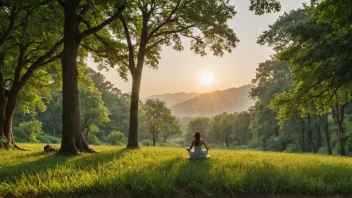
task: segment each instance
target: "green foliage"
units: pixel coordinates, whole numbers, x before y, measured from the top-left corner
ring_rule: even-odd
[[[23,138],[26,142],[30,142],[33,143],[38,142],[37,137],[37,136],[42,130],[42,124],[40,121],[36,120],[31,120],[33,121],[22,122],[20,123],[18,128],[16,134],[19,138]]]
[[[101,93],[93,86],[91,87],[85,86],[81,86],[79,89],[80,104],[81,122],[82,132],[85,133],[89,134],[89,132],[95,132],[99,131],[98,125],[105,123],[110,121],[108,116],[110,112],[109,111],[104,105],[104,103],[101,97]]]
[[[187,142],[191,142],[192,139],[194,139],[194,135],[196,131],[200,132],[203,139],[208,140],[207,135],[206,137],[206,133],[210,120],[210,119],[206,117],[200,117],[198,118],[193,120],[189,122],[188,126],[187,127],[187,132],[185,136],[185,141]]]
[[[61,141],[61,139],[53,136],[51,136],[41,131],[41,132],[38,133],[36,137],[36,139],[39,140],[37,141],[41,143],[54,144],[59,144]]]
[[[329,124],[326,120],[329,113],[336,123],[336,131],[338,146],[338,153],[342,155],[346,154],[345,147],[346,139],[348,139],[344,133],[343,125],[345,113],[344,109],[352,100],[351,86],[352,86],[350,65],[352,64],[350,42],[352,38],[350,32],[350,25],[351,19],[347,17],[352,13],[352,9],[348,5],[352,3],[343,0],[339,1],[327,1],[316,1],[310,6],[304,6],[304,8],[293,11],[281,17],[266,31],[260,36],[258,41],[261,45],[266,43],[273,47],[278,53],[276,57],[281,60],[290,64],[290,76],[292,80],[292,87],[284,92],[277,94],[269,107],[279,109],[277,117],[280,121],[281,126],[290,119],[297,120],[297,113],[303,118],[307,117],[308,123],[302,130],[303,139],[299,141],[304,142],[304,131],[306,126],[308,132],[307,136],[311,145],[310,148],[316,153],[321,144],[319,139],[320,135],[320,125],[324,124],[324,131],[325,145],[329,153]],[[314,140],[314,132],[311,128],[316,128],[318,140]],[[343,12],[335,12],[338,8],[346,10]],[[318,124],[313,124],[319,122],[319,117],[325,118]],[[309,118],[314,117],[318,118],[313,121]],[[300,150],[304,149],[301,144]]]
[[[271,151],[284,151],[285,149],[284,141],[283,141],[282,137],[278,136],[272,136],[268,139],[267,140],[267,149]]]
[[[281,6],[279,1],[277,0],[250,0],[251,5],[250,6],[249,10],[254,11],[256,15],[262,15],[266,13],[277,12],[281,10]]]
[[[116,131],[111,131],[109,135],[107,136],[106,141],[108,143],[111,145],[118,145],[120,146],[125,144],[125,141],[124,134],[120,132]]]
[[[299,150],[296,144],[292,143],[291,143],[287,145],[286,148],[285,152],[294,153],[299,151]],[[323,152],[320,153],[322,154],[326,154],[326,150],[324,150],[324,152],[322,148],[322,150]]]
[[[152,143],[150,139],[145,139],[143,140],[139,143],[143,146],[152,146]]]
[[[91,69],[89,69],[85,72],[86,76],[91,78],[94,84],[98,91],[102,93],[101,98],[103,101],[105,106],[110,112],[108,116],[110,120],[109,122],[103,124],[98,126],[100,130],[108,131],[117,130],[123,132],[126,136],[128,131],[129,117],[129,113],[130,97],[128,94],[124,94],[109,81],[107,81],[103,75]]]
[[[154,146],[158,140],[159,136],[162,135],[163,141],[164,143],[169,138],[173,136],[179,135],[183,134],[180,126],[175,117],[171,115],[171,111],[166,106],[165,102],[161,101],[157,99],[147,99],[141,109],[143,118],[142,119],[147,123],[149,132],[152,137],[153,145]]]
[[[97,137],[93,134],[89,134],[88,137],[87,143],[93,145],[101,145],[101,143]]]

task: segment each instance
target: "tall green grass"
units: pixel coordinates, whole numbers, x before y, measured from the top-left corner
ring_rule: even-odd
[[[181,195],[206,196],[210,197],[224,195],[233,196],[237,195],[270,194],[331,195],[337,194],[346,195],[352,193],[352,159],[348,158],[305,154],[297,154],[275,153],[252,151],[241,151],[211,150],[210,154],[212,158],[207,160],[189,160],[184,157],[188,154],[184,149],[159,147],[155,148],[143,148],[139,150],[126,150],[121,147],[98,146],[94,147],[99,153],[94,155],[84,154],[74,157],[55,156],[54,154],[45,154],[41,151],[44,145],[20,145],[31,149],[31,151],[0,151],[0,193],[4,196],[31,197],[74,197],[115,196],[119,197],[132,196],[138,197],[142,196],[171,197]]]

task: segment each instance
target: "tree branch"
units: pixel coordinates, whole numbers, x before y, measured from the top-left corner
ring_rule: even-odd
[[[160,24],[153,30],[151,32],[148,36],[148,38],[150,38],[154,36],[154,34],[167,24],[170,23],[175,22],[179,19],[177,18],[171,19],[172,17],[176,12],[179,9],[181,1],[178,1],[175,7],[170,13],[166,20]]]
[[[164,41],[165,41],[165,39],[161,39],[158,41],[146,48],[146,51],[147,53],[153,48]]]
[[[13,83],[15,84],[19,82],[21,76],[21,72],[24,64],[24,59],[26,48],[25,46],[20,45],[19,48],[20,48],[19,50],[19,54],[17,62],[17,64],[14,75],[14,81]]]
[[[120,19],[122,23],[123,27],[127,42],[128,46],[129,56],[129,64],[128,68],[132,71],[130,72],[134,72],[135,67],[134,56],[134,52],[132,43],[128,27],[126,22],[122,14],[120,18]]]
[[[14,9],[12,9],[10,14],[9,19],[10,20],[9,23],[8,27],[4,34],[0,39],[0,46],[4,43],[7,37],[12,30],[12,29],[14,25],[16,12],[15,14]]]
[[[19,89],[23,87],[24,85],[30,78],[33,74],[35,70],[39,68],[44,62],[47,59],[54,61],[55,60],[49,59],[52,54],[54,54],[63,43],[63,39],[62,39],[56,43],[47,53],[37,59],[28,69],[21,79],[18,84],[18,87],[15,87]],[[59,58],[59,56],[55,56],[53,57]],[[44,63],[48,63],[47,61]]]
[[[195,27],[195,25],[193,24],[188,26],[187,26],[180,29],[167,31],[157,33],[152,36],[152,37],[156,37],[167,34],[177,33],[181,33],[181,32],[190,28]]]
[[[85,37],[95,33],[103,28],[107,25],[109,24],[115,19],[122,15],[122,11],[124,10],[126,6],[126,2],[124,2],[124,4],[120,6],[119,6],[118,10],[115,14],[98,25],[83,32],[78,35],[78,41],[80,41]]]

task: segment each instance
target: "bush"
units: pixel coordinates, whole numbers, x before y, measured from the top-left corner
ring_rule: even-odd
[[[38,132],[39,134],[42,130],[42,122],[41,122],[37,120],[31,120],[33,121],[22,122],[20,123],[18,128],[16,129],[17,131],[17,135],[20,139],[24,139],[27,142],[29,142],[34,143],[39,141],[36,139]]]
[[[284,142],[283,138],[282,138],[279,136],[271,136],[267,141],[267,149],[270,151],[284,151],[285,147],[284,149]]]
[[[296,144],[292,143],[291,143],[287,145],[286,148],[286,152],[292,153],[297,152],[298,152],[298,148]]]
[[[95,136],[101,141],[105,142],[107,137],[106,132],[104,130],[100,130],[100,131],[94,133]]]
[[[320,147],[318,151],[316,152],[319,154],[327,154],[327,149],[324,147]]]
[[[143,146],[151,146],[152,144],[151,140],[149,139],[145,139],[143,140],[139,143]]]
[[[110,144],[111,145],[123,145],[125,144],[125,140],[124,135],[122,132],[114,131],[113,131],[107,136],[106,141],[106,142]]]
[[[36,138],[37,138],[38,141],[42,143],[51,144],[57,144],[61,142],[61,139],[47,134],[43,132],[39,132]]]
[[[97,137],[93,134],[89,134],[88,137],[88,142],[87,140],[88,144],[95,145],[101,145],[101,143]]]

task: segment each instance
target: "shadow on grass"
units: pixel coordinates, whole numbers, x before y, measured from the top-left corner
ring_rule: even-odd
[[[113,196],[118,195],[124,197],[179,197],[184,195],[188,196],[194,194],[199,195],[204,194],[205,190],[202,187],[205,179],[210,177],[209,171],[211,164],[211,160],[190,160],[183,157],[179,157],[159,162],[145,164],[141,164],[141,166],[134,170],[126,171],[121,175],[119,175],[107,185],[101,186],[92,185],[90,189],[86,189],[89,194],[81,195],[83,198],[88,196],[93,197],[97,195],[102,196]]]
[[[93,154],[83,154],[74,157],[70,156],[58,156],[54,153],[50,154],[46,154],[43,152],[36,152],[25,155],[18,158],[33,157],[41,157],[32,161],[21,164],[17,164],[9,167],[4,167],[0,169],[0,182],[6,179],[8,181],[14,181],[18,179],[18,177],[24,174],[29,174],[36,173],[53,169],[60,167],[65,167],[68,165],[72,165],[74,167],[82,169],[95,167],[99,164],[120,157],[129,150],[123,149],[119,149],[121,150],[105,152]]]

